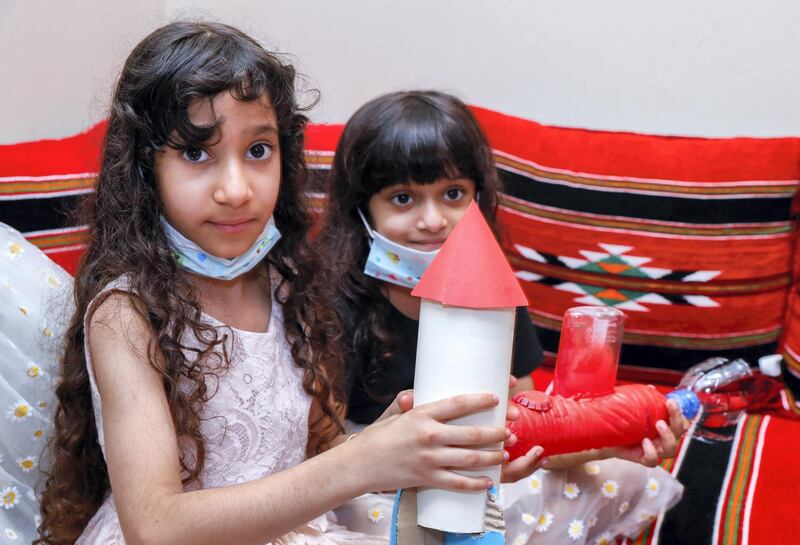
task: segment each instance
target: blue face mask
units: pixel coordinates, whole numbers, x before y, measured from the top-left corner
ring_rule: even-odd
[[[387,282],[410,288],[414,288],[439,251],[420,251],[400,245],[390,240],[371,228],[363,214],[359,208],[358,212],[371,239],[370,250],[365,266],[364,273],[368,276]]]
[[[187,238],[179,232],[162,216],[161,222],[170,246],[177,261],[184,268],[192,272],[206,277],[224,280],[231,280],[251,270],[260,263],[280,238],[280,233],[274,223],[274,219],[270,217],[262,232],[252,246],[243,254],[235,258],[230,259],[220,258],[207,253],[195,243]]]

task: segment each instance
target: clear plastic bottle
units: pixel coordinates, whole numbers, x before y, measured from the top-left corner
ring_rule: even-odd
[[[695,392],[700,399],[702,411],[694,436],[700,440],[713,441],[731,441],[735,431],[734,426],[745,411],[771,410],[780,406],[780,394],[783,384],[780,379],[754,369],[743,359],[710,358],[689,369],[679,384],[679,388],[685,388]]]

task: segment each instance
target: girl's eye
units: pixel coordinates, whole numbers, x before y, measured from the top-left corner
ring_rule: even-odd
[[[270,146],[265,143],[261,142],[253,145],[249,148],[247,153],[247,157],[251,159],[262,160],[268,159],[271,155],[272,151]]]
[[[186,160],[192,163],[199,163],[204,161],[208,159],[209,157],[207,152],[201,148],[195,147],[189,147],[184,150],[183,155]]]
[[[453,187],[445,190],[445,198],[448,200],[452,200],[454,201],[459,199],[465,195],[465,191],[462,189],[457,187]]]
[[[406,193],[395,194],[391,199],[391,203],[402,206],[408,204],[411,200],[411,196]]]

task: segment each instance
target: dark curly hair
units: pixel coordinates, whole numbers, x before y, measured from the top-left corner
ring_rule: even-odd
[[[449,94],[433,91],[407,91],[383,95],[362,106],[348,121],[338,143],[327,187],[329,200],[319,241],[319,250],[326,267],[317,280],[327,289],[342,323],[348,389],[360,388],[377,401],[386,402],[388,394],[380,391],[379,385],[396,340],[385,324],[390,304],[381,292],[381,281],[364,275],[363,270],[369,251],[368,237],[358,213],[359,209],[368,216],[367,204],[371,197],[387,186],[408,182],[427,184],[443,179],[467,178],[473,181],[479,194],[479,207],[496,234],[495,218],[500,181],[487,140],[474,116],[463,102]]]
[[[337,326],[311,291],[311,277],[318,263],[309,245],[308,233],[311,222],[305,197],[306,170],[303,161],[303,138],[307,119],[295,98],[295,69],[233,27],[211,23],[177,22],[158,29],[136,46],[125,63],[113,95],[96,190],[85,202],[83,222],[90,226],[90,239],[73,287],[76,310],[69,327],[56,395],[55,433],[49,444],[51,463],[41,503],[42,519],[38,544],[73,544],[102,502],[111,487],[106,464],[98,442],[84,348],[84,317],[91,300],[111,281],[123,275],[131,280],[133,306],[154,332],[147,359],[161,375],[177,435],[195,447],[181,462],[183,484],[198,480],[205,462],[205,445],[200,430],[199,408],[214,394],[204,383],[210,368],[223,373],[229,364],[224,341],[231,332],[202,322],[197,290],[173,258],[159,220],[162,210],[153,169],[155,152],[164,146],[182,147],[203,144],[216,135],[217,126],[194,126],[186,110],[195,100],[209,100],[221,92],[230,92],[237,100],[252,101],[267,97],[277,112],[282,178],[274,218],[283,236],[261,266],[275,268],[283,278],[273,289],[283,307],[285,332],[296,364],[304,369],[303,389],[318,402],[317,412],[328,424],[314,427],[331,436],[342,429],[336,406],[341,399],[338,371],[331,366],[342,360],[332,339],[337,335]],[[189,332],[202,342],[202,349],[190,349],[182,343]],[[311,436],[308,443],[320,444],[331,438]],[[164,365],[156,363],[156,354],[162,355]],[[178,383],[192,385],[190,389],[178,388]],[[210,364],[215,358],[222,368]]]

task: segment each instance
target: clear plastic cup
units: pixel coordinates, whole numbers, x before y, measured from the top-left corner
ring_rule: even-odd
[[[555,370],[553,389],[554,394],[569,397],[585,398],[606,395],[613,392],[615,384],[624,326],[624,313],[611,307],[584,306],[571,308],[565,312]]]

